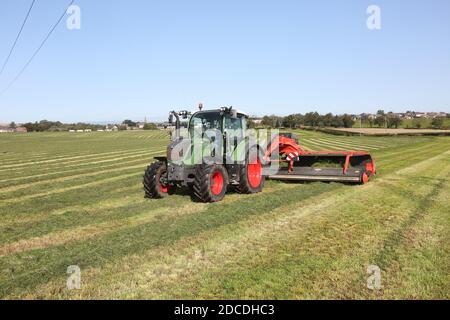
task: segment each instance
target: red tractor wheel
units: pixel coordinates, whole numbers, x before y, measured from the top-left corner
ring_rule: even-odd
[[[227,171],[223,165],[208,165],[204,164],[202,165],[198,165],[196,168],[195,178],[193,188],[194,194],[200,201],[205,202],[216,202],[220,201],[224,198],[229,182],[228,175]]]
[[[170,186],[167,182],[167,168],[164,162],[159,161],[149,166],[145,172],[143,182],[145,193],[146,198],[162,198],[166,196],[175,192],[175,186]]]
[[[211,178],[211,192],[215,195],[219,195],[221,194],[223,189],[224,189],[224,178],[221,172],[219,171],[215,171]]]
[[[240,174],[240,178],[239,185],[236,190],[241,193],[251,194],[261,192],[264,186],[265,181],[265,177],[262,172],[263,167],[261,161],[259,154],[254,161],[249,161],[247,156],[246,164],[241,167]]]
[[[262,173],[262,165],[259,159],[259,157],[256,162],[257,163],[251,164],[247,164],[247,175],[248,181],[251,187],[254,188],[258,188],[261,184],[263,178]]]

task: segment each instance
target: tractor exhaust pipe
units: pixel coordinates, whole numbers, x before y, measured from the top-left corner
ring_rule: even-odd
[[[181,137],[180,136],[180,119],[178,113],[174,111],[171,111],[169,114],[169,124],[173,124],[173,119],[175,116],[175,138]]]

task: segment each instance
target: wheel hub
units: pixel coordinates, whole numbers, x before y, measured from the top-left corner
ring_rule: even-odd
[[[218,171],[217,171],[213,173],[211,180],[211,191],[214,195],[218,195],[222,192],[224,183],[224,179],[222,174]]]

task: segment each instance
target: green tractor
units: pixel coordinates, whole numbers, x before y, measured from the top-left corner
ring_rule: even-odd
[[[264,186],[265,178],[262,171],[264,153],[251,137],[246,136],[248,115],[230,107],[213,110],[201,110],[192,114],[186,111],[170,112],[169,123],[175,124],[175,130],[172,136],[172,142],[168,145],[166,157],[154,157],[157,161],[149,166],[145,172],[143,183],[146,197],[151,198],[162,198],[174,193],[180,187],[189,188],[197,199],[202,202],[216,202],[222,200],[230,185],[238,192],[249,194],[261,192]],[[186,127],[182,128],[182,120],[187,121]]]

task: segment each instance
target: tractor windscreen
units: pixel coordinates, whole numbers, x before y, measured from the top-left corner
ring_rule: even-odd
[[[222,131],[222,116],[217,112],[200,112],[191,117],[189,127],[189,131],[192,138],[195,135],[200,135],[200,136],[208,130],[217,130]]]

